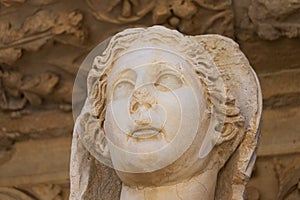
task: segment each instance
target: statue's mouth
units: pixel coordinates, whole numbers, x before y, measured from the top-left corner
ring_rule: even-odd
[[[138,127],[134,129],[130,135],[131,137],[139,139],[148,139],[152,138],[157,135],[160,134],[161,130],[160,128],[145,126],[147,127]]]

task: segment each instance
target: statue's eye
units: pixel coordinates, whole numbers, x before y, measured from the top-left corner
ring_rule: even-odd
[[[154,84],[154,85],[158,90],[163,91],[169,91],[174,90],[180,88],[183,84],[183,82],[178,76],[171,73],[167,73],[160,75],[157,80]]]
[[[129,97],[134,89],[134,83],[132,81],[128,80],[124,80],[117,82],[115,85],[113,95],[113,99],[115,100]]]

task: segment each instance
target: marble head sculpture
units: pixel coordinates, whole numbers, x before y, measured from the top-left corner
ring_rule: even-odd
[[[70,199],[159,199],[189,199],[243,199],[245,185],[250,176],[256,156],[255,151],[259,135],[259,127],[262,105],[260,87],[256,76],[245,57],[234,42],[230,39],[217,35],[185,36],[177,31],[158,26],[147,28],[139,28],[127,29],[113,36],[105,50],[95,57],[87,78],[87,97],[81,112],[76,121],[74,129],[71,160],[71,192]]]

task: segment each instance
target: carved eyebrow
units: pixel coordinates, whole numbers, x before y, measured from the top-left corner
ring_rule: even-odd
[[[133,81],[135,81],[137,76],[136,72],[132,69],[128,68],[124,70],[119,73],[118,78],[118,79],[120,78],[124,78],[129,79]]]
[[[180,63],[172,63],[170,66],[170,63],[160,62],[156,63],[159,64],[161,68],[161,73],[163,73],[169,71],[177,74],[181,74],[181,71],[182,67]]]
[[[115,86],[119,84],[120,83],[129,83],[133,85],[135,85],[135,82],[131,81],[133,80],[123,79],[117,79],[119,80],[115,81],[113,85]]]
[[[181,79],[183,78],[181,73],[176,70],[170,68],[166,68],[161,71],[160,72],[157,76],[158,77],[162,76],[163,75],[168,74],[176,76]]]

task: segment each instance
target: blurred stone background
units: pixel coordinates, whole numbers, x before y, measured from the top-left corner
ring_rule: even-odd
[[[258,159],[245,196],[247,200],[300,200],[300,35],[300,0],[153,0],[0,0],[0,200],[68,200],[69,184],[69,159],[73,120],[71,106],[72,89],[78,68],[85,57],[95,46],[108,37],[126,28],[133,27],[143,27],[155,24],[161,24],[189,35],[216,33],[230,37],[238,43],[258,75],[261,82],[264,104],[262,136],[258,150]]]

